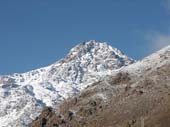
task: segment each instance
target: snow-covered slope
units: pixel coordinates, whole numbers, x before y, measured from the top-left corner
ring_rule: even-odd
[[[4,127],[27,126],[40,112],[44,106],[53,106],[59,104],[63,100],[77,93],[87,87],[87,86],[100,79],[100,77],[113,73],[117,70],[134,62],[131,58],[129,58],[116,48],[113,48],[105,43],[95,42],[97,41],[91,41],[82,43],[74,47],[65,58],[49,66],[28,72],[20,74],[16,73],[11,75],[0,76],[0,127]]]
[[[168,46],[167,46],[156,52],[146,57],[140,61],[135,62],[135,63],[130,65],[123,69],[121,70],[126,71],[127,71],[132,74],[138,76],[140,76],[147,71],[153,69],[151,70],[155,70],[160,67],[164,65],[166,65],[170,63],[169,59],[168,59],[170,55],[170,45]]]

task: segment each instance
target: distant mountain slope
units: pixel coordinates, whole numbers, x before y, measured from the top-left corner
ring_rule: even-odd
[[[124,68],[119,71],[108,76],[103,77],[100,81],[96,82],[92,85],[85,89],[76,96],[65,101],[60,105],[59,112],[55,112],[55,107],[52,108],[48,107],[44,108],[41,114],[36,120],[32,122],[31,127],[44,127],[42,126],[51,127],[55,126],[70,127],[169,127],[170,125],[170,46],[169,46],[147,57],[142,60],[128,66]]]
[[[92,40],[92,41],[82,43],[74,47],[65,58],[49,66],[28,72],[20,74],[16,73],[16,74],[0,76],[0,127],[28,126],[29,123],[38,116],[44,106],[56,106],[64,100],[73,95],[78,93],[85,88],[90,85],[94,82],[99,81],[105,75],[109,75],[122,68],[134,62],[133,60],[122,53],[122,52],[115,48],[113,48],[105,43],[97,42]]]

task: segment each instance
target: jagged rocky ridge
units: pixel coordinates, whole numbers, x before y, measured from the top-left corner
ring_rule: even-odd
[[[57,110],[59,112],[55,112],[56,107],[48,107],[44,108],[41,114],[37,119],[32,122],[31,127],[44,127],[42,126],[51,127],[111,127],[169,127],[170,125],[170,65],[170,46],[169,46],[147,57],[142,60],[128,66],[108,76],[106,76],[92,85],[85,89],[77,95],[66,100],[61,104]]]
[[[97,41],[91,41],[82,43],[73,48],[65,58],[49,66],[28,72],[20,74],[16,73],[11,75],[0,76],[0,127],[22,127],[26,126],[39,115],[43,107],[47,106],[51,106],[56,107],[64,100],[78,93],[95,82],[101,80],[103,76],[112,74],[124,67],[133,63],[135,61],[123,54],[122,52],[115,48],[113,48],[105,43],[95,42]]]

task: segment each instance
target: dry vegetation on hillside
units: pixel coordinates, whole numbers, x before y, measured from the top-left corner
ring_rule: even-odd
[[[169,63],[155,69],[147,69],[143,75],[136,77],[132,77],[130,73],[124,72],[119,73],[110,79],[110,80],[98,82],[93,85],[85,90],[80,94],[73,98],[71,98],[61,104],[59,109],[59,113],[56,114],[51,108],[45,108],[41,114],[31,125],[31,127],[59,127],[60,124],[63,127],[170,127],[170,72],[170,67]]]

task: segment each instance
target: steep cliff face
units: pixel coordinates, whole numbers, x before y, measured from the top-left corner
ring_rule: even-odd
[[[15,126],[28,126],[29,123],[38,116],[44,106],[57,106],[64,100],[78,93],[95,82],[101,80],[104,75],[109,75],[134,62],[135,61],[128,57],[116,48],[113,48],[105,43],[97,42],[92,40],[92,41],[82,43],[74,47],[65,58],[49,66],[34,70],[24,73],[20,74],[16,73],[11,75],[0,76],[0,126],[6,127]]]
[[[59,112],[55,112],[55,107],[51,108],[45,108],[41,114],[37,119],[32,122],[31,127],[41,127],[45,126],[50,127],[58,126],[67,127],[169,127],[170,125],[170,65],[170,46],[169,46],[147,57],[140,61],[130,65],[108,76],[105,76],[100,80],[94,83],[84,90],[77,95],[62,102],[57,110]]]

